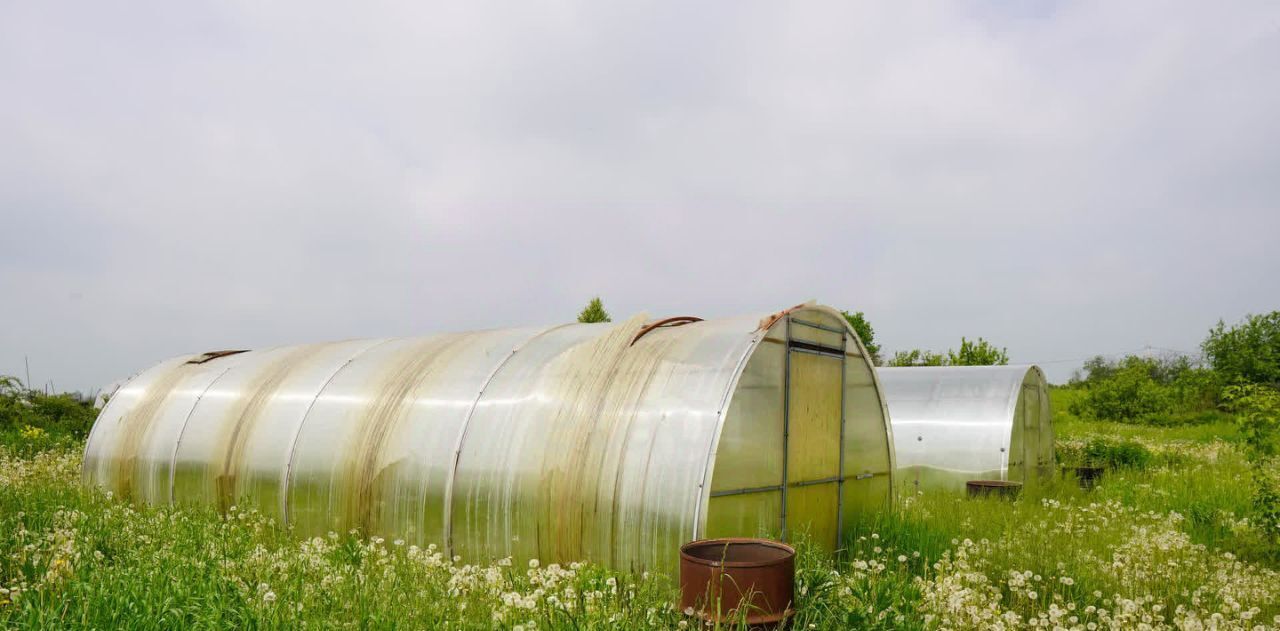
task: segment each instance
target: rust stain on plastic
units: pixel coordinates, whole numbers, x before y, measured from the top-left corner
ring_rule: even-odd
[[[346,484],[349,497],[346,506],[346,527],[357,527],[368,533],[382,531],[377,509],[384,501],[385,474],[389,474],[394,464],[385,462],[391,439],[402,424],[409,420],[416,401],[414,394],[424,384],[448,369],[457,351],[465,347],[474,335],[460,334],[445,339],[431,338],[412,347],[403,358],[384,372],[369,406],[357,424],[356,443],[341,478]]]
[[[143,439],[154,423],[156,414],[173,392],[176,385],[192,371],[183,363],[171,368],[149,385],[136,405],[120,419],[119,442],[110,461],[114,469],[114,473],[110,478],[112,490],[121,497],[134,499],[134,473]]]
[[[328,345],[316,345],[297,348],[277,358],[265,367],[255,382],[246,385],[246,389],[252,392],[251,396],[238,398],[237,404],[231,407],[225,417],[224,427],[229,427],[220,459],[215,458],[209,462],[214,483],[214,489],[219,509],[224,512],[237,501],[237,483],[239,474],[244,464],[245,448],[254,423],[258,422],[263,409],[274,397],[291,372],[321,352],[327,349]]]
[[[816,304],[813,300],[808,302],[795,305],[791,307],[769,315],[761,319],[757,327],[757,331],[767,331],[778,321],[789,314],[795,311],[815,306]]]
[[[538,553],[552,559],[589,558],[607,562],[615,555],[619,463],[637,407],[651,381],[661,372],[657,370],[672,342],[665,338],[640,346],[630,346],[643,320],[638,316],[610,332],[565,353],[566,370],[553,376],[560,391],[554,395],[561,403],[550,423],[556,429],[541,462],[536,508],[539,512]]]

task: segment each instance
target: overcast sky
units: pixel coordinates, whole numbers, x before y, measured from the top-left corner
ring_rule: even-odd
[[[987,337],[1062,380],[1088,355],[1154,346],[1194,351],[1212,323],[1280,307],[1280,2],[790,3],[360,3],[334,8],[315,2],[76,2],[0,0],[0,374],[23,375],[27,356],[35,383],[90,391],[174,354],[356,337],[378,337],[565,321],[598,293],[613,314],[724,316],[775,310],[808,299],[867,313],[885,350],[955,347],[962,335]]]

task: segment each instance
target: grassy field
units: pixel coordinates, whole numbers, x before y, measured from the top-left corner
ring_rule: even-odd
[[[1280,628],[1280,558],[1249,522],[1250,481],[1235,425],[1227,420],[1192,426],[1159,428],[1082,421],[1067,414],[1062,391],[1054,391],[1060,459],[1069,466],[1099,452],[1116,463],[1095,490],[1086,491],[1062,477],[1027,490],[1018,501],[972,500],[942,493],[899,497],[897,509],[861,520],[846,557],[833,561],[802,547],[795,628],[1202,628]],[[0,451],[0,624],[25,628],[322,628],[585,629],[684,628],[697,625],[674,608],[675,589],[669,576],[619,574],[588,564],[555,565],[499,563],[477,567],[442,557],[439,551],[341,533],[301,542],[253,513],[135,508],[78,486],[78,444],[29,430],[5,433]]]

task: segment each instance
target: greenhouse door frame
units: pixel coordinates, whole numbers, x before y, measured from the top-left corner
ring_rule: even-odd
[[[782,429],[782,470],[780,483],[770,486],[714,491],[710,494],[711,498],[749,494],[779,492],[781,500],[780,513],[780,538],[785,541],[788,537],[787,518],[788,489],[830,484],[836,485],[835,520],[835,530],[832,550],[839,550],[843,528],[843,510],[845,483],[846,390],[845,386],[847,366],[849,333],[845,330],[795,318],[788,315],[785,322],[786,338],[783,342],[785,354],[783,384]],[[790,459],[792,358],[794,354],[816,355],[839,361],[839,423],[837,469],[836,475],[817,479],[792,482],[789,478]],[[840,335],[840,347],[825,345],[806,340],[794,339],[792,325]]]
[[[845,479],[845,393],[848,335],[846,330],[804,320],[788,315],[785,322],[786,342],[784,381],[783,425],[781,503],[780,519],[781,525],[781,538],[788,541],[788,498],[790,489],[834,483],[836,487],[836,508],[833,551],[838,550],[843,529],[843,506]],[[807,354],[834,359],[840,362],[839,377],[839,425],[837,469],[835,476],[811,480],[790,481],[791,399],[792,392],[793,358],[794,354]],[[835,347],[809,341],[796,339],[793,333],[793,325],[840,335],[840,347]]]

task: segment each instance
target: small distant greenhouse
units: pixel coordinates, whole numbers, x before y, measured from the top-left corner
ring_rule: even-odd
[[[808,303],[761,318],[632,320],[606,324],[578,324],[217,352],[173,358],[139,374],[119,389],[100,414],[87,443],[83,473],[85,481],[136,501],[153,504],[192,503],[257,509],[290,525],[302,536],[353,529],[426,546],[432,543],[471,562],[511,556],[556,561],[588,559],[621,568],[672,568],[681,542],[702,537],[806,534],[812,541],[832,549],[856,512],[884,509],[891,493],[892,447],[884,404],[866,351],[838,311]]]
[[[936,487],[963,488],[967,480],[1007,480],[1027,483],[1034,479],[1034,473],[1051,471],[1054,465],[1054,443],[1047,384],[1038,366],[970,366],[879,368],[878,374],[890,415],[896,454],[897,478],[901,484],[919,488]]]

